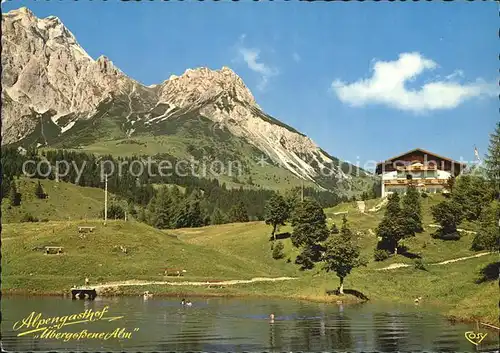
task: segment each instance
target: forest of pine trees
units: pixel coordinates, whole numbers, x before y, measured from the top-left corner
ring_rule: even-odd
[[[15,179],[23,175],[23,163],[28,160],[39,161],[45,158],[48,163],[42,163],[41,176],[36,173],[34,166],[30,164],[26,171],[35,178],[42,179],[58,180],[82,186],[104,188],[104,183],[101,174],[101,161],[105,160],[108,167],[116,171],[108,177],[108,191],[136,207],[129,207],[129,214],[135,213],[138,220],[146,222],[159,228],[194,227],[210,224],[218,224],[237,221],[264,220],[265,212],[264,206],[267,200],[277,193],[266,189],[230,189],[216,179],[200,178],[187,173],[183,177],[176,174],[161,176],[155,163],[151,165],[151,176],[146,171],[137,177],[132,174],[128,167],[144,160],[147,157],[121,157],[115,158],[109,155],[98,157],[88,153],[65,150],[47,150],[39,154],[36,149],[29,149],[24,154],[13,148],[2,148],[1,162],[3,179],[1,193],[2,198],[9,196],[14,204],[19,204],[21,195],[14,197]],[[346,199],[328,191],[319,191],[312,188],[304,188],[303,195],[314,199],[323,207],[331,207]],[[83,171],[79,179],[77,169],[72,166],[67,173],[62,169],[57,177],[55,165],[57,161],[69,161]],[[174,166],[177,162],[175,157],[165,154],[153,156],[153,160],[168,160]],[[289,190],[289,194],[299,195],[300,188]],[[185,189],[183,193],[176,187],[168,187],[164,185],[177,185]],[[42,197],[43,189],[36,188],[37,197]],[[120,176],[118,172],[120,162],[125,166]]]

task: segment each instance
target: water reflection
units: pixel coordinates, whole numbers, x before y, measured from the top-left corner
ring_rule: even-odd
[[[150,298],[145,302],[142,298],[101,298],[95,301],[74,301],[58,298],[32,298],[10,297],[3,300],[2,342],[6,350],[15,351],[25,350],[36,351],[72,351],[77,350],[100,351],[261,351],[278,352],[289,351],[369,351],[392,352],[396,351],[463,352],[474,351],[474,347],[464,337],[464,332],[475,329],[471,326],[462,324],[452,325],[439,316],[422,308],[386,306],[370,304],[348,306],[285,300],[231,299],[194,299],[192,307],[182,307],[178,299]],[[67,342],[37,339],[30,336],[17,337],[11,325],[33,311],[40,312],[45,316],[69,315],[81,312],[87,309],[99,310],[108,305],[111,314],[125,317],[116,323],[100,322],[72,325],[71,332],[86,329],[90,331],[108,331],[117,327],[125,327],[129,332],[137,326],[140,330],[129,340],[111,340],[107,341],[91,340]],[[481,345],[480,350],[497,348],[497,332],[491,332]],[[270,321],[271,312],[276,316]]]
[[[405,344],[407,332],[405,328],[405,325],[401,317],[396,313],[389,312],[385,313],[378,313],[373,316],[373,323],[376,339],[376,347],[378,351],[387,352],[391,352],[400,351]]]

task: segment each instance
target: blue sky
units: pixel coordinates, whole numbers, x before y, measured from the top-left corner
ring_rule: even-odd
[[[190,2],[46,1],[40,2],[11,0],[2,4],[3,12],[25,5],[40,17],[57,15],[74,34],[81,45],[94,58],[105,54],[126,74],[147,85],[161,82],[173,74],[180,75],[187,69],[202,66],[214,69],[229,66],[240,76],[251,90],[260,106],[268,113],[308,135],[320,146],[333,155],[352,162],[385,159],[411,149],[419,147],[457,159],[472,160],[474,144],[483,155],[488,147],[488,138],[499,118],[498,89],[498,5],[492,2],[454,3],[363,3],[237,2]]]

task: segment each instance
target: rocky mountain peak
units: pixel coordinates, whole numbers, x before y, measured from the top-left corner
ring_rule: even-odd
[[[113,75],[123,75],[123,74],[113,63],[109,58],[103,55],[102,55],[96,60],[96,64],[98,69],[102,74]]]
[[[181,76],[172,75],[169,79],[162,84],[160,91],[160,100],[172,103],[180,107],[192,104],[196,102],[200,103],[224,93],[228,94],[240,101],[257,107],[254,97],[243,81],[234,71],[227,67],[217,70],[212,70],[206,67],[199,68],[186,70]]]
[[[8,12],[2,18],[2,100],[10,103],[2,106],[2,132],[5,141],[15,140],[25,135],[23,125],[30,125],[28,117],[51,110],[56,112],[54,119],[70,113],[87,113],[93,110],[109,92],[126,91],[130,86],[130,80],[105,57],[101,57],[98,61],[94,61],[78,43],[75,37],[56,16],[51,16],[42,19],[38,18],[28,9],[22,8]]]
[[[31,10],[26,7],[20,7],[20,8],[10,11],[7,13],[1,15],[6,16],[25,16],[31,18],[36,18],[36,17]]]

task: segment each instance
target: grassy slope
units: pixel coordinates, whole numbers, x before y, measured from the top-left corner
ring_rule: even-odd
[[[161,272],[164,267],[183,268],[187,270],[185,280],[247,279],[264,276],[298,276],[297,280],[284,282],[247,284],[217,289],[203,287],[155,286],[125,287],[123,293],[138,293],[148,288],[155,293],[183,293],[208,295],[245,294],[288,296],[321,300],[336,300],[326,296],[325,291],[338,287],[338,280],[334,274],[322,272],[319,267],[303,273],[293,264],[297,251],[292,247],[290,239],[283,239],[286,257],[281,260],[272,260],[269,240],[270,228],[261,222],[212,226],[195,229],[160,231],[139,223],[114,221],[105,227],[98,221],[81,222],[80,221],[5,225],[3,231],[3,288],[8,291],[25,290],[48,292],[62,292],[73,284],[81,284],[87,275],[94,283],[133,279],[162,280]],[[422,296],[426,305],[438,305],[449,314],[463,318],[481,317],[485,321],[495,324],[497,320],[493,308],[497,300],[495,283],[474,284],[478,269],[498,259],[496,254],[440,266],[427,265],[428,271],[417,270],[412,266],[389,271],[376,271],[376,269],[397,262],[413,263],[399,254],[381,263],[371,260],[377,238],[366,230],[374,229],[384,211],[371,215],[360,215],[354,204],[344,204],[325,211],[339,225],[342,215],[331,215],[339,210],[348,210],[352,228],[360,230],[359,240],[363,248],[363,253],[370,261],[366,268],[355,269],[346,280],[346,287],[359,290],[372,299],[411,302],[415,297]],[[466,236],[456,242],[446,242],[432,239],[427,231],[407,242],[411,252],[421,252],[426,263],[436,262],[473,254],[468,249],[472,237]],[[65,247],[65,255],[45,255],[40,251],[32,251],[33,246],[60,245]],[[79,239],[76,227],[83,223],[98,226],[97,231],[83,239]],[[427,224],[429,207],[439,201],[438,196],[426,200],[423,208]],[[129,251],[128,256],[112,248],[116,245],[126,246]],[[290,231],[288,225],[279,231]]]
[[[99,154],[110,154],[117,157],[123,157],[137,155],[146,155],[153,156],[158,154],[167,153],[180,159],[189,161],[193,158],[187,150],[187,146],[195,146],[200,149],[204,147],[213,149],[216,151],[222,148],[206,137],[203,141],[189,136],[163,135],[159,136],[135,136],[130,139],[108,140],[101,140],[93,143],[85,147],[85,152]],[[240,157],[236,158],[232,158],[228,161],[221,159],[224,163],[225,167],[229,168],[230,162],[233,162],[233,171],[231,175],[237,175],[237,183],[229,176],[227,172],[219,175],[207,175],[208,179],[216,177],[221,183],[225,182],[228,188],[237,188],[242,187],[248,189],[266,188],[276,190],[289,189],[301,185],[301,180],[294,176],[290,171],[270,164],[262,165],[257,164],[258,159],[255,155],[255,150],[251,149],[249,145],[242,144],[239,149],[233,148],[241,153],[241,158],[251,168],[248,173],[242,170],[238,171],[236,161],[240,160]],[[309,181],[305,181],[303,186],[317,188],[317,186]],[[241,143],[235,139],[235,141],[228,141],[228,145]],[[249,185],[247,181],[250,176],[253,181],[253,185]],[[207,164],[207,170],[210,169],[211,164]],[[199,161],[199,157],[194,160]]]
[[[99,221],[69,221],[61,222],[28,223],[4,225],[2,237],[3,254],[2,261],[3,289],[23,288],[29,290],[59,291],[73,284],[81,284],[85,277],[89,276],[95,283],[131,279],[162,279],[162,271],[166,268],[183,268],[187,270],[187,279],[238,279],[259,276],[279,276],[285,274],[294,274],[297,270],[292,266],[277,266],[272,261],[270,253],[268,261],[249,260],[236,255],[229,255],[208,247],[192,244],[187,244],[166,233],[136,222],[110,221],[106,227]],[[45,255],[42,250],[32,250],[44,246],[64,246],[64,255]],[[95,231],[86,235],[86,238],[80,238],[76,228],[80,225],[86,225],[98,227]],[[120,245],[127,248],[128,255],[113,247]]]
[[[326,211],[330,224],[334,222],[340,225],[343,216],[332,214],[336,212],[348,211],[348,219],[352,228],[359,232],[358,239],[362,249],[362,255],[370,261],[366,268],[355,269],[346,281],[346,288],[352,288],[362,292],[372,299],[412,302],[415,297],[423,296],[426,303],[440,305],[451,315],[464,319],[478,316],[494,325],[498,320],[493,311],[498,296],[496,283],[475,284],[478,271],[487,264],[498,260],[498,255],[494,254],[440,266],[429,264],[460,257],[470,256],[478,254],[469,250],[473,235],[464,234],[459,241],[444,241],[431,238],[432,227],[427,229],[422,233],[404,242],[410,252],[420,254],[429,271],[416,270],[412,264],[415,261],[401,255],[396,255],[383,262],[373,262],[373,250],[377,241],[376,236],[370,233],[368,229],[375,231],[377,224],[383,216],[385,208],[376,213],[360,214],[355,203],[339,205]],[[270,227],[260,223],[254,223],[251,227],[241,224],[206,227],[196,231],[185,229],[176,231],[180,239],[193,244],[198,244],[211,247],[223,253],[242,254],[255,261],[254,255],[266,251],[270,253],[268,240]],[[325,291],[338,287],[338,280],[335,275],[323,273],[319,268],[302,274],[298,281],[267,284],[255,284],[231,289],[232,292],[247,291],[257,294],[276,294],[285,293],[312,299],[325,299]],[[435,195],[423,200],[424,225],[431,224],[430,207],[443,199],[440,195]],[[293,248],[289,239],[284,239],[286,258],[275,262],[286,265],[286,259],[290,257],[293,263],[298,251]],[[376,271],[393,263],[406,263],[413,266],[387,271]],[[291,231],[289,226],[281,228],[281,231]]]
[[[409,248],[409,252],[421,255],[424,263],[436,262],[454,258],[470,256],[477,254],[470,250],[470,245],[474,235],[464,233],[459,241],[444,241],[437,239],[432,239],[431,234],[437,229],[427,226],[434,223],[430,211],[431,207],[437,204],[445,198],[441,195],[437,194],[422,199],[422,207],[424,231],[415,237],[409,238],[401,242]],[[363,249],[363,254],[371,258],[377,242],[376,229],[383,217],[385,212],[385,206],[377,212],[367,212],[363,214],[359,211],[355,202],[344,203],[325,210],[329,224],[336,223],[339,229],[342,223],[343,214],[339,214],[335,215],[336,212],[348,212],[347,217],[351,227],[363,233],[359,240]],[[376,263],[372,265],[375,267],[384,267],[392,263],[407,263],[412,264],[414,261],[406,257],[398,255],[391,258],[381,263]],[[380,200],[368,200],[366,209],[367,210],[380,202]],[[467,230],[475,230],[475,224],[464,224],[460,226]]]
[[[38,219],[59,220],[96,218],[102,210],[104,203],[104,194],[103,189],[77,186],[73,184],[48,180],[40,180],[45,193],[47,193],[49,197],[43,200],[37,198],[34,194],[38,180],[25,178],[21,178],[15,182],[19,191],[22,195],[21,205],[17,207],[11,207],[9,199],[2,200],[2,223],[6,223],[19,222],[22,217],[25,213],[29,213]],[[108,195],[110,201],[115,197]]]

